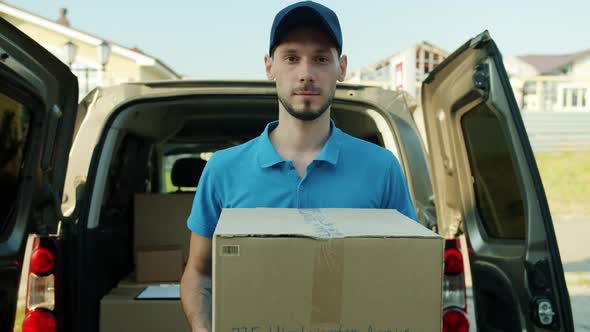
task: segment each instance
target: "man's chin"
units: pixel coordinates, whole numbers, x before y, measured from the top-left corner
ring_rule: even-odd
[[[310,122],[308,121],[313,121],[321,117],[329,108],[331,100],[327,102],[322,105],[314,105],[317,103],[310,102],[298,103],[294,104],[300,107],[292,107],[295,105],[279,97],[279,101],[283,106],[286,111],[293,117],[301,121]]]
[[[293,112],[289,112],[291,116],[292,116],[299,120],[307,122],[313,121],[317,119],[321,116],[323,112],[307,111],[295,111]]]

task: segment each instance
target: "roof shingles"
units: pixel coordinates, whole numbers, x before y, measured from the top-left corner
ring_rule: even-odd
[[[586,49],[575,53],[570,54],[558,55],[527,55],[519,56],[520,59],[528,63],[534,67],[538,70],[540,74],[547,74],[552,72],[565,66],[578,59],[583,58],[590,55],[590,49]]]

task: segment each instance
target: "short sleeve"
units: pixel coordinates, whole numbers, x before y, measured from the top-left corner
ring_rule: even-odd
[[[204,237],[212,238],[214,232],[220,215],[222,206],[221,197],[219,190],[220,187],[219,180],[215,175],[215,164],[212,157],[206,165],[199,180],[193,202],[190,214],[187,221],[188,228],[193,232]]]
[[[404,175],[400,164],[397,158],[392,155],[391,161],[388,172],[385,175],[384,191],[382,204],[382,208],[389,209],[395,209],[397,210],[406,216],[418,222],[419,222],[409,191],[406,179]]]

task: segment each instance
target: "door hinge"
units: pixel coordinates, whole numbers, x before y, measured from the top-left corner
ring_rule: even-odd
[[[484,100],[488,99],[490,88],[490,84],[489,65],[486,63],[482,63],[475,66],[475,71],[473,75],[473,80],[475,88],[481,92]]]
[[[76,202],[73,210],[71,214],[67,216],[63,215],[61,208],[61,200],[59,199],[52,186],[48,184],[45,187],[46,196],[50,199],[54,215],[58,221],[61,221],[67,223],[75,222],[78,217],[80,212],[80,208],[82,204],[85,186],[85,182],[80,182],[76,187]]]

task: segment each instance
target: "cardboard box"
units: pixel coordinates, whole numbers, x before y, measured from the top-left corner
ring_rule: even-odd
[[[213,332],[327,332],[331,331],[350,332],[442,331],[442,306],[443,238],[394,210],[352,209],[223,209],[214,235],[213,252]]]
[[[136,281],[140,283],[151,282],[179,282],[181,278],[184,268],[182,253],[180,247],[176,246],[173,247],[140,248],[136,253]]]
[[[171,193],[167,194],[136,194],[134,198],[134,249],[145,247],[170,246],[180,246],[182,250],[183,260],[186,264],[188,257],[190,246],[190,231],[187,226],[187,221],[192,205],[194,194],[184,193],[178,194]]]
[[[100,304],[100,332],[158,332],[163,331],[190,332],[190,328],[186,319],[179,300],[135,300],[135,296],[143,290],[143,287],[117,287],[101,299]]]

